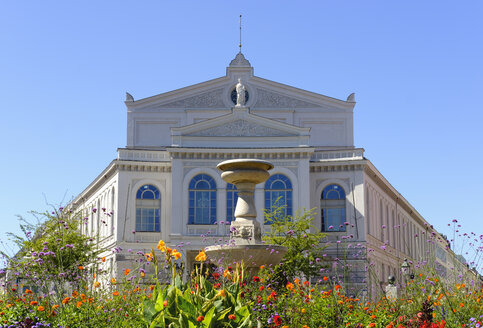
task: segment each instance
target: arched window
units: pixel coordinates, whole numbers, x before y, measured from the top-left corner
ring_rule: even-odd
[[[234,214],[234,213],[236,206],[238,195],[237,189],[236,189],[235,185],[231,184],[232,183],[227,183],[226,192],[226,220],[230,222],[234,220],[235,219]]]
[[[337,231],[346,231],[345,220],[346,222],[346,209],[345,198],[346,198],[344,190],[339,185],[331,184],[323,189],[321,197],[322,227],[322,231],[326,232]]]
[[[136,196],[136,231],[141,232],[160,232],[160,213],[161,205],[160,192],[155,186],[151,185],[144,185],[138,189]]]
[[[216,184],[213,178],[206,174],[198,174],[190,181],[189,188],[189,203],[188,224],[212,224],[216,223]]]
[[[265,186],[265,209],[268,211],[272,211],[276,207],[283,207],[283,215],[288,216],[292,216],[292,185],[290,179],[284,175],[280,174],[274,174],[266,181]],[[270,224],[270,222],[265,221],[265,224]]]

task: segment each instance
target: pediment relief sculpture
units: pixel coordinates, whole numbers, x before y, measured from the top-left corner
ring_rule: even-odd
[[[208,92],[193,96],[192,96],[172,102],[161,105],[160,107],[167,108],[221,108],[225,107],[223,100],[223,89],[217,89]]]
[[[280,136],[295,136],[298,134],[292,134],[288,132],[276,129],[261,125],[245,120],[240,119],[228,123],[188,134],[186,135],[191,136],[210,136],[230,137],[253,136],[258,137],[265,136],[269,137]]]
[[[310,108],[321,107],[320,105],[308,102],[294,98],[278,93],[258,88],[257,91],[257,101],[253,107],[256,108]]]

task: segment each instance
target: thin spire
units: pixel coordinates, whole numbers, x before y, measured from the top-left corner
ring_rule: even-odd
[[[240,33],[239,38],[239,51],[241,54],[242,42],[242,16],[240,13],[239,20],[239,31],[240,29],[239,35]]]

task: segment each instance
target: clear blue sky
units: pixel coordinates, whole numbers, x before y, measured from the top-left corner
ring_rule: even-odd
[[[453,236],[446,224],[457,218],[467,233],[483,234],[482,196],[483,184],[483,139],[481,129],[483,118],[483,2],[479,1],[220,1],[11,1],[0,3],[0,50],[1,139],[0,239],[8,231],[19,231],[15,214],[27,216],[28,210],[43,210],[47,208],[44,196],[51,203],[67,202],[85,188],[116,156],[116,148],[126,146],[126,109],[123,103],[126,90],[139,99],[225,75],[226,67],[238,50],[238,15],[243,14],[243,52],[253,65],[258,76],[344,100],[352,92],[356,92],[355,123],[355,144],[366,149],[366,155],[406,199],[440,231]]]

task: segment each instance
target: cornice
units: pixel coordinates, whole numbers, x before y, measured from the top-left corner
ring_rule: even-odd
[[[146,161],[146,162],[137,161],[117,160],[117,169],[120,171],[148,172],[164,172],[168,173],[171,172],[171,162],[150,162]]]
[[[209,160],[225,160],[239,158],[253,158],[267,160],[277,160],[300,159],[309,159],[313,152],[313,147],[277,148],[227,148],[185,148],[167,147],[167,150],[173,159],[186,159]]]

